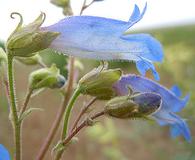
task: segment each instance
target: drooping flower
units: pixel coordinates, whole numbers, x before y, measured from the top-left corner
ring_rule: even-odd
[[[8,151],[1,143],[0,145],[0,160],[10,160],[10,156]]]
[[[136,63],[137,68],[142,75],[145,75],[145,72],[150,69],[157,80],[159,79],[158,73],[156,71],[153,62],[161,62],[163,58],[163,53],[161,45],[155,38],[148,34],[127,34],[126,31],[136,23],[141,20],[146,10],[147,4],[141,13],[137,5],[135,5],[134,10],[128,22],[106,18],[101,17],[87,16],[74,16],[68,17],[62,20],[57,23],[47,27],[42,28],[43,31],[57,32],[61,33],[51,44],[49,47],[53,49],[72,56],[76,56],[84,58],[96,59],[101,60],[124,60],[137,62]]]
[[[147,78],[131,74],[123,76],[114,86],[113,86],[118,94],[119,95],[124,95],[128,94],[128,87],[129,87],[135,92],[150,92],[159,94],[162,98],[162,105],[158,111],[151,115],[158,123],[160,126],[169,125],[170,127],[170,133],[172,137],[176,137],[180,135],[183,135],[185,139],[189,142],[191,139],[190,131],[188,126],[184,119],[180,118],[181,117],[175,114],[176,112],[180,112],[186,105],[189,99],[189,95],[185,96],[185,98],[181,99],[180,96],[181,96],[181,92],[177,86],[172,87],[170,90],[159,84]]]

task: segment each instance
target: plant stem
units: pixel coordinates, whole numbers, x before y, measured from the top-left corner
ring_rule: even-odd
[[[80,13],[80,16],[82,14],[85,9],[92,5],[95,1],[94,0],[89,3],[87,6],[86,1],[87,0],[84,0],[83,3]]]
[[[19,116],[19,119],[21,117],[24,112],[25,112],[29,102],[31,96],[33,92],[33,89],[29,89],[26,95],[26,97],[22,108],[21,109]]]
[[[66,111],[65,112],[64,119],[63,123],[64,121],[63,128],[61,138],[62,141],[66,138],[68,129],[69,121],[72,109],[74,104],[76,100],[80,94],[80,89],[78,86],[74,92],[70,100],[69,99],[69,103],[68,103]],[[61,150],[57,152],[55,160],[56,158],[56,160],[60,159],[63,153],[63,150]]]
[[[83,107],[77,118],[73,124],[73,126],[71,130],[71,131],[75,131],[74,130],[77,126],[79,121],[84,114],[85,114],[88,109],[97,99],[96,97],[94,98],[92,98],[88,104]]]
[[[88,119],[84,120],[70,135],[63,141],[63,145],[65,145],[78,133],[79,133],[80,130],[86,126],[90,126],[88,124]],[[93,120],[103,115],[104,115],[104,111],[102,111],[97,113],[93,116],[89,118],[91,119],[89,120]]]
[[[12,56],[8,54],[8,77],[9,93],[10,98],[11,112],[11,120],[14,132],[15,148],[15,160],[21,160],[21,144],[20,137],[21,139],[20,130],[21,126],[19,122],[18,123],[18,118],[16,102],[15,95],[14,81],[13,70],[13,58]]]
[[[10,100],[9,98],[10,96],[9,91],[9,87],[8,82],[5,78],[3,81],[5,88],[6,97],[8,102],[8,106],[9,106],[8,108],[10,108]]]
[[[74,92],[70,100],[69,99],[69,103],[68,103],[64,118],[64,121],[63,128],[61,137],[62,141],[65,137],[66,139],[67,133],[69,122],[70,117],[73,106],[76,100],[80,94],[80,89],[78,86]]]
[[[63,99],[63,102],[57,113],[56,117],[48,134],[36,158],[36,160],[41,160],[43,159],[45,155],[48,150],[51,143],[60,125],[60,123],[62,119],[67,105],[72,93],[73,88],[74,72],[74,58],[72,57],[70,57],[69,61],[69,65],[68,70],[69,68],[68,75],[68,80],[67,84],[66,93]]]

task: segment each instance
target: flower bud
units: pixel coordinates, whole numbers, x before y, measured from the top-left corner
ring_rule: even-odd
[[[159,94],[149,93],[140,93],[130,96],[124,96],[116,97],[112,99],[109,101],[108,102],[105,107],[105,114],[107,114],[113,117],[124,119],[133,118],[145,118],[149,115],[153,114],[154,113],[160,108],[162,101],[161,96],[157,95]]]
[[[60,33],[56,32],[44,31],[40,30],[40,26],[43,24],[46,15],[43,13],[41,13],[39,17],[33,22],[29,24],[26,26],[22,26],[23,24],[23,20],[22,16],[18,13],[15,13],[15,12],[11,14],[11,18],[15,18],[12,16],[15,14],[20,16],[20,21],[14,32],[11,34],[6,43],[6,46],[8,53],[9,54],[13,56],[25,57],[29,57],[35,55],[36,53],[37,52],[45,49],[48,48],[48,47],[54,39],[56,39],[59,34]]]
[[[116,96],[116,92],[114,91],[112,85],[120,79],[122,73],[120,69],[113,69],[105,70],[101,71],[97,68],[88,73],[83,77],[80,79],[79,83],[81,90],[81,92],[82,94],[86,94],[97,97],[99,99],[109,99],[115,96]]]
[[[63,8],[63,13],[66,15],[72,15],[72,13],[73,15],[72,10],[70,6],[70,0],[51,0],[51,4],[52,3],[55,5]]]
[[[61,74],[60,76],[59,69],[55,66],[57,65],[53,65],[49,68],[43,68],[35,71],[30,74],[29,80],[29,84],[30,88],[34,90],[34,89],[49,88],[53,89],[54,88],[60,88],[64,85],[66,80],[65,79]]]
[[[38,54],[35,55],[31,57],[17,57],[16,59],[20,62],[26,65],[32,65],[43,64],[43,62],[41,56]]]

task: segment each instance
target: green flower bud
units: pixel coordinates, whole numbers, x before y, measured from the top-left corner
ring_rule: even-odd
[[[59,34],[58,32],[54,32],[44,31],[40,29],[40,27],[43,23],[45,19],[46,15],[43,13],[41,13],[39,17],[34,21],[26,26],[22,26],[23,24],[23,20],[22,16],[18,13],[15,13],[15,12],[11,14],[11,18],[15,18],[12,16],[15,14],[20,16],[20,21],[14,32],[11,34],[6,43],[6,48],[9,54],[13,56],[25,57],[29,57],[35,55],[36,53],[37,52],[45,49],[48,48],[48,47],[54,39],[56,39]]]
[[[38,54],[35,55],[31,57],[17,57],[16,59],[20,62],[26,65],[32,65],[43,64],[43,62],[41,56]]]
[[[33,89],[50,88],[52,89],[57,88],[61,88],[65,83],[65,78],[61,75],[60,74],[59,69],[55,66],[57,65],[53,65],[49,68],[43,68],[35,71],[31,73],[29,79],[29,83],[30,89],[35,90]]]
[[[79,84],[81,89],[81,93],[84,94],[86,94],[97,97],[99,99],[109,99],[115,96],[116,96],[116,92],[113,89],[113,84],[119,80],[121,76],[122,72],[120,69],[112,69],[100,71],[99,68],[97,68],[88,73],[83,77],[80,79]]]
[[[105,114],[107,114],[110,116],[123,119],[134,118],[145,118],[149,115],[154,113],[155,112],[160,108],[162,101],[161,97],[159,95],[152,93],[140,93],[132,96],[124,96],[116,97],[112,99],[109,101],[108,102],[105,107]]]
[[[73,15],[72,10],[70,6],[70,0],[51,0],[51,4],[52,2],[53,4],[62,8],[63,8],[63,13],[66,15],[72,15],[72,13]]]
[[[1,47],[0,50],[0,67],[5,63],[7,62],[7,56],[5,52]]]

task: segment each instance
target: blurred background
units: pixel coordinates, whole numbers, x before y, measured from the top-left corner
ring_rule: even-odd
[[[174,0],[160,0],[156,1],[152,0],[148,0],[148,9],[143,19],[129,30],[132,33],[139,32],[150,33],[160,41],[164,47],[165,58],[162,64],[157,64],[156,66],[161,78],[160,83],[170,88],[173,84],[178,84],[182,90],[184,95],[190,92],[190,101],[186,107],[180,115],[186,118],[191,129],[192,135],[192,143],[188,143],[182,138],[170,139],[168,127],[160,127],[155,123],[139,120],[124,121],[107,118],[102,118],[100,123],[90,128],[83,130],[76,145],[72,145],[63,156],[69,160],[149,160],[195,160],[195,143],[194,139],[195,131],[195,44],[195,12],[194,8],[195,4],[194,0],[182,0],[178,1]],[[44,109],[42,112],[35,112],[27,118],[23,126],[23,144],[24,160],[32,160],[35,156],[49,129],[55,117],[57,110],[61,103],[61,96],[58,90],[46,90],[31,100],[29,106]],[[8,17],[12,11],[18,11],[24,16],[24,20],[26,24],[32,21],[42,11],[46,12],[47,16],[45,25],[51,24],[64,17],[62,13],[62,9],[51,4],[49,0],[44,0],[40,1],[36,0],[0,0],[0,17],[1,21],[0,30],[0,46],[3,46],[5,41],[17,23],[17,20],[12,20]],[[108,17],[124,20],[128,20],[129,16],[133,9],[134,4],[138,4],[142,9],[145,4],[145,0],[123,0],[119,1],[113,0],[103,0],[105,1],[95,3],[83,13],[86,15],[92,15]],[[8,106],[6,97],[4,93],[4,87],[1,81],[0,86],[0,142],[6,146],[12,153],[12,129],[8,117]],[[26,66],[16,61],[15,66],[17,102],[22,105],[28,83],[28,74],[34,70],[39,68],[39,66]],[[40,54],[47,65],[55,63],[61,68],[61,74],[67,75],[66,69],[67,57],[53,53],[47,49]],[[110,68],[115,68],[119,67],[123,69],[125,73],[137,73],[134,63],[122,62],[110,62]],[[92,60],[88,60],[79,59],[85,68],[80,70],[80,77],[93,68],[97,66],[99,62]],[[76,104],[74,108],[74,115],[79,112],[83,104],[91,99],[89,97],[81,96]],[[78,14],[82,4],[82,0],[72,0],[72,7],[75,14]],[[105,102],[99,101],[95,103],[94,108],[102,108]],[[50,160],[50,152],[45,159]],[[147,77],[151,77],[151,73],[148,73]],[[57,137],[53,144],[56,144]]]

